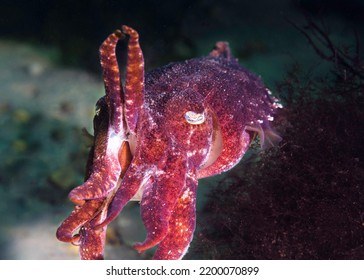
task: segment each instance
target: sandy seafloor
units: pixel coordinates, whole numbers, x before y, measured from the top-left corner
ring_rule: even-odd
[[[92,133],[92,121],[95,103],[104,93],[101,77],[101,71],[91,71],[81,66],[60,66],[54,58],[59,56],[57,45],[41,45],[34,39],[30,42],[17,35],[0,36],[0,209],[0,259],[78,259],[77,247],[59,242],[55,237],[57,227],[73,208],[71,203],[67,201],[67,192],[82,182],[87,152],[87,142],[82,135],[81,131],[84,126]],[[296,10],[283,1],[278,5],[264,5],[265,1],[260,1],[252,11],[256,13],[256,21],[254,14],[250,14],[243,28],[222,27],[218,30],[200,29],[204,31],[200,37],[192,33],[190,39],[197,47],[196,52],[199,56],[206,54],[217,40],[230,40],[233,52],[240,47],[246,50],[251,50],[252,54],[239,59],[240,63],[262,76],[263,80],[273,89],[276,81],[282,79],[287,68],[296,61],[318,72],[326,69],[324,63],[318,63],[316,55],[309,46],[305,38],[283,19],[287,15],[299,22],[303,19]],[[131,246],[134,242],[143,240],[145,235],[139,212],[138,202],[130,202],[109,228],[106,255],[108,259],[127,259],[150,258],[150,252],[140,256]],[[199,189],[198,209],[201,209],[206,193],[215,185],[217,178],[201,180]],[[326,19],[336,27],[346,23],[337,14]],[[119,20],[112,18],[114,29],[123,23],[122,11]],[[145,56],[146,64],[153,67],[158,66],[158,62],[148,63],[149,57]],[[164,23],[158,33],[170,32]],[[344,40],[349,34],[333,34]],[[101,41],[89,47],[97,50]],[[114,30],[107,30],[104,37]],[[189,15],[194,14],[192,5]],[[242,9],[242,5],[237,5],[237,9]],[[89,59],[97,60],[97,55]],[[69,36],[67,32],[61,36]]]

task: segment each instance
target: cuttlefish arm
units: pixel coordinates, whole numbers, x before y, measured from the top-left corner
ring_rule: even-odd
[[[80,238],[79,234],[76,234],[78,230],[90,220],[94,218],[99,208],[102,204],[102,200],[89,200],[80,206],[76,206],[76,209],[72,211],[69,216],[58,228],[56,234],[57,239],[61,241],[66,242],[78,243]]]
[[[181,155],[176,153],[177,154],[169,154],[167,159],[163,168],[165,173],[161,174],[155,178],[154,182],[147,185],[144,190],[141,202],[141,216],[147,232],[147,236],[144,242],[135,244],[134,248],[139,251],[143,251],[156,245],[164,239],[168,232],[170,218],[178,196],[182,192],[183,183],[186,179],[187,168],[186,163],[186,158],[181,157]]]
[[[103,70],[104,81],[106,93],[105,97],[99,100],[99,107],[100,111],[96,114],[103,114],[97,117],[101,117],[104,124],[101,128],[107,131],[97,138],[95,130],[95,150],[91,174],[86,182],[72,190],[69,195],[70,200],[76,204],[81,204],[88,200],[106,197],[116,186],[121,173],[121,167],[118,155],[123,142],[127,139],[127,129],[124,117],[123,92],[121,85],[118,66],[115,52],[115,48],[118,40],[123,37],[121,31],[116,31],[103,42],[100,48],[100,59]]]
[[[159,244],[160,248],[156,258],[167,259],[181,258],[191,240],[195,225],[195,198],[197,186],[196,172],[203,165],[207,158],[209,153],[213,134],[212,113],[200,95],[192,89],[187,89],[178,93],[174,93],[165,106],[163,120],[158,123],[159,133],[152,133],[157,143],[165,143],[164,153],[155,158],[154,163],[156,170],[153,174],[153,178],[144,188],[141,203],[141,216],[147,232],[147,236],[143,242],[134,244],[134,248],[141,252]],[[168,244],[176,242],[176,246],[167,248]],[[144,152],[149,153],[148,146],[144,146]],[[179,229],[179,234],[173,231]]]
[[[124,25],[122,29],[125,34],[129,35],[127,64],[126,67],[125,92],[125,116],[129,131],[131,134],[136,135],[136,128],[139,117],[144,108],[144,95],[145,91],[144,72],[144,60],[142,51],[139,42],[139,34],[133,29],[129,27]]]
[[[112,192],[110,195],[102,199],[87,200],[84,204],[75,206],[75,209],[65,221],[60,226],[57,230],[56,236],[60,241],[73,243],[73,244],[81,246],[79,250],[81,259],[103,259],[105,244],[106,231],[107,223],[99,226],[106,219],[109,207],[113,199],[114,194]],[[131,161],[131,154],[128,142],[124,142],[119,153],[119,159],[121,163],[121,167],[122,171],[119,179],[121,181]],[[91,148],[89,160],[87,167],[86,176],[91,173],[92,165],[92,154],[94,149]]]
[[[82,203],[76,204],[75,208],[59,227],[56,233],[56,237],[61,241],[66,242],[70,242],[79,244],[80,235],[77,231],[95,217],[99,212],[104,203],[104,198],[88,200]],[[95,168],[94,165],[95,158],[105,150],[104,143],[106,143],[108,123],[108,112],[106,106],[105,99],[101,98],[97,104],[98,113],[94,116],[94,131],[95,129],[94,144],[90,150],[86,167],[85,177],[85,181],[89,180]],[[94,149],[97,145],[98,149]]]
[[[57,229],[56,236],[60,241],[74,243],[72,244],[81,246],[79,251],[81,259],[103,259],[104,246],[105,242],[105,234],[106,228],[96,231],[92,228],[95,223],[99,223],[100,219],[104,219],[106,208],[105,199],[86,200],[82,205],[76,205],[75,208],[69,216]],[[85,181],[89,178],[92,173],[93,162],[95,150],[93,146],[90,151],[89,158],[87,163]],[[103,122],[97,117],[95,117],[94,122],[97,133],[95,136],[95,140],[101,137],[104,137],[105,131],[102,127]]]
[[[83,260],[100,260],[104,259],[104,254],[106,235],[106,226],[95,230],[95,226],[105,219],[107,212],[107,207],[104,207],[98,215],[89,221],[80,228],[79,233],[80,239],[79,237],[78,243],[80,247],[79,250],[80,258]]]
[[[196,221],[196,195],[198,183],[196,177],[189,173],[186,178],[186,183],[183,188],[181,193],[177,200],[170,218],[168,230],[166,235],[159,245],[152,259],[161,259],[172,260],[181,259],[186,252],[193,237]]]

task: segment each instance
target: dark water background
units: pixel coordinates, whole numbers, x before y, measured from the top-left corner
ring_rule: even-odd
[[[355,45],[355,35],[363,39],[364,25],[364,1],[354,0],[251,1],[217,0],[137,1],[102,1],[98,0],[82,1],[5,1],[0,3],[0,215],[0,259],[60,259],[77,258],[77,251],[56,240],[54,234],[58,225],[73,208],[67,200],[67,193],[82,181],[87,152],[87,146],[81,134],[82,126],[91,129],[95,101],[104,94],[102,85],[98,54],[99,45],[108,35],[123,24],[127,24],[139,32],[147,70],[172,62],[205,55],[210,51],[216,41],[229,41],[233,53],[245,67],[260,75],[268,86],[279,95],[276,85],[284,79],[292,65],[299,64],[302,71],[314,76],[331,76],[332,65],[319,58],[306,39],[290,22],[304,27],[306,16],[327,27],[331,37],[339,45]],[[129,246],[134,242],[143,239],[142,225],[138,213],[138,205],[132,203],[125,210],[125,220],[114,223],[109,237],[108,258],[140,258]],[[199,211],[204,211],[201,203],[207,200],[205,193],[217,186],[217,181],[229,174],[201,181]],[[119,48],[121,65],[125,62],[125,45],[120,44]],[[190,258],[207,258],[201,250],[192,251]],[[364,222],[364,211],[355,214],[359,224]],[[355,257],[363,256],[364,249],[358,245]],[[356,196],[363,196],[361,183]],[[275,253],[262,258],[277,258]],[[207,227],[202,221],[198,220],[198,226]],[[363,225],[352,233],[364,230]],[[211,241],[212,246],[219,241]]]

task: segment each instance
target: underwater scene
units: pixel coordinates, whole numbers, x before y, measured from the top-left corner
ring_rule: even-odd
[[[295,260],[364,259],[364,21],[364,0],[316,0],[246,1],[242,0],[74,1],[15,1],[3,0],[0,8],[0,260],[42,260],[115,259],[134,260],[166,259],[213,260]]]

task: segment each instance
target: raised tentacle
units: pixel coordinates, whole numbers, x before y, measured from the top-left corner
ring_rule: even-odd
[[[118,29],[104,41],[100,48],[100,58],[103,71],[106,94],[105,98],[100,99],[98,103],[99,111],[95,118],[99,127],[95,126],[95,150],[91,175],[85,183],[71,191],[69,195],[70,200],[76,204],[82,204],[85,200],[102,198],[107,196],[109,192],[115,188],[121,172],[121,167],[118,158],[118,154],[122,144],[127,139],[126,123],[124,118],[123,103],[123,94],[120,81],[119,70],[115,53],[116,44],[123,35]]]
[[[182,192],[178,199],[173,211],[169,224],[168,233],[161,243],[159,245],[152,259],[159,259],[172,260],[181,259],[185,254],[192,239],[195,228],[196,216],[196,194],[198,182],[195,175],[189,173],[186,178],[186,183]]]
[[[145,85],[144,82],[144,60],[142,51],[139,44],[139,36],[137,32],[133,29],[129,27],[124,25],[122,28],[123,32],[130,36],[128,46],[128,54],[126,71],[125,90],[125,115],[129,130],[131,133],[136,134],[136,127],[139,114],[143,110]]]
[[[168,155],[165,166],[168,166],[168,170],[164,170],[160,175],[156,177],[154,182],[145,188],[141,202],[141,216],[147,232],[147,236],[144,242],[140,243],[136,243],[133,247],[139,251],[143,251],[152,247],[161,242],[168,232],[168,227],[170,218],[177,199],[183,188],[183,182],[185,182],[187,170],[186,158],[179,153],[173,153]]]
[[[116,45],[119,39],[125,38],[124,37],[120,30],[116,30],[115,32],[110,35],[103,43],[100,47],[99,51],[100,57],[100,62],[102,67],[103,73],[103,77],[105,88],[106,96],[105,94],[106,102],[108,107],[110,124],[116,134],[120,132],[121,128],[125,130],[124,123],[123,115],[124,115],[123,109],[124,95],[120,80],[120,74],[115,51]]]

